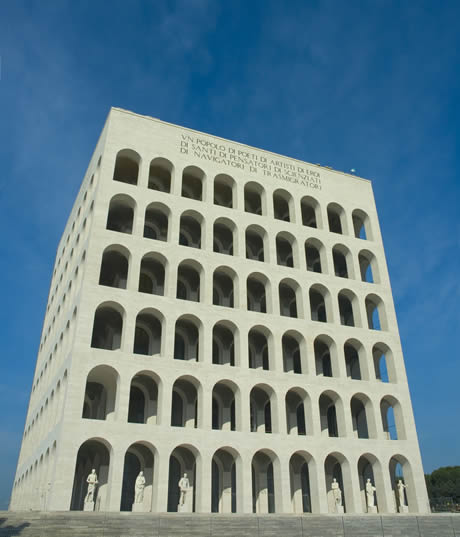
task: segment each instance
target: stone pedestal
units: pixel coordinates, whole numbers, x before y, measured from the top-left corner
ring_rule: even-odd
[[[344,514],[344,507],[342,506],[337,505],[336,508],[336,512],[339,514]]]
[[[177,512],[184,513],[190,513],[192,512],[193,502],[193,489],[191,486],[186,492],[183,505],[179,504],[177,508]]]
[[[405,514],[409,513],[409,509],[408,506],[401,506],[400,504],[399,509],[399,513],[401,513]]]
[[[133,503],[132,506],[132,512],[144,512],[144,507],[143,503]]]
[[[83,511],[94,511],[94,502],[85,502],[84,505]]]
[[[377,514],[378,512],[377,506],[368,506],[367,511],[370,514]]]

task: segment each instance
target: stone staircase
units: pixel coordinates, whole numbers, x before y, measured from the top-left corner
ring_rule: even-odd
[[[251,515],[161,514],[58,512],[42,512],[32,511],[16,512],[0,511],[0,537],[199,537],[460,537],[460,514],[420,515],[369,515],[365,516],[349,515],[340,516],[336,515]]]

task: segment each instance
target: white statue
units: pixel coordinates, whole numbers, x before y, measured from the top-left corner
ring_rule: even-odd
[[[140,471],[136,479],[135,484],[135,498],[134,503],[138,504],[143,503],[144,497],[144,490],[146,481],[144,476],[143,471]]]
[[[376,489],[373,485],[370,479],[368,477],[365,488],[366,490],[366,495],[368,511],[372,511],[375,506],[375,498],[374,494],[376,490]]]
[[[401,481],[403,480],[398,480],[397,486],[399,499],[399,504],[402,508],[406,507],[405,493],[405,489],[408,487]]]
[[[180,490],[180,494],[179,505],[182,506],[185,504],[186,494],[188,491],[190,487],[190,483],[186,473],[185,472],[183,476],[179,481],[178,486]]]
[[[94,498],[97,484],[98,484],[98,477],[94,468],[92,471],[88,476],[86,480],[88,484],[87,493],[84,501],[85,503],[89,503],[94,502]]]
[[[337,512],[341,512],[342,508],[342,492],[336,479],[334,477],[331,486],[331,488],[335,504],[336,510]]]

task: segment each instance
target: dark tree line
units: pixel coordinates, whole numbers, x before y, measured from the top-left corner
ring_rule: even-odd
[[[434,471],[430,474],[425,474],[425,479],[430,500],[435,501],[444,498],[452,498],[454,502],[460,503],[460,466],[450,466],[448,467],[442,467]]]

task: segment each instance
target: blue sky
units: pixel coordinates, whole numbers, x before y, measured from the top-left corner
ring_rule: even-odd
[[[109,108],[116,106],[311,162],[347,171],[355,167],[359,175],[372,179],[386,249],[425,470],[460,464],[459,394],[460,362],[457,341],[460,326],[459,293],[460,236],[459,207],[460,46],[458,32],[460,5],[457,1],[289,1],[125,1],[5,0],[0,3],[0,201],[1,205],[3,306],[0,310],[0,335],[3,345],[0,382],[0,509],[7,506],[21,439],[56,247]]]

